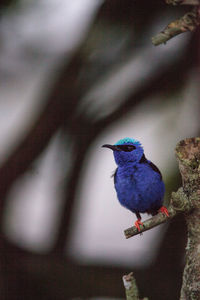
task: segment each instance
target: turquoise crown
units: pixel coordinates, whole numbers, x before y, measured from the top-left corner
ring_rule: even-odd
[[[121,139],[114,144],[117,145],[130,144],[128,143],[139,145],[137,146],[141,146],[141,143],[138,141],[134,139],[126,137],[126,138]]]

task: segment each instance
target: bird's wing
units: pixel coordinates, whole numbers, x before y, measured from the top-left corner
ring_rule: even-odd
[[[139,163],[146,163],[150,166],[152,170],[156,172],[160,175],[162,181],[162,175],[160,171],[157,166],[152,163],[151,161],[147,160],[144,154],[143,155],[141,159],[140,159]]]
[[[150,161],[148,161],[149,166],[153,169],[151,170],[153,170],[159,174],[161,178],[162,181],[162,175],[160,171],[157,166]]]

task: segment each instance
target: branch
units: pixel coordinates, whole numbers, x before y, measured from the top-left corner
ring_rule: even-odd
[[[168,0],[164,1],[168,4],[171,4],[175,6],[178,5],[197,5],[199,4],[199,0]]]
[[[179,34],[189,31],[194,31],[200,23],[200,18],[198,9],[195,8],[195,9],[190,12],[186,13],[184,16],[179,19],[174,21],[167,25],[167,27],[162,31],[158,34],[152,38],[152,43],[156,46],[166,42],[170,39],[174,37]]]
[[[174,218],[179,212],[188,212],[192,209],[191,204],[188,198],[184,192],[182,188],[181,188],[176,192],[172,192],[169,208],[168,206],[169,217],[161,213],[159,213],[153,217],[143,222],[143,226],[139,232],[135,226],[129,228],[124,231],[125,236],[127,239],[133,236],[140,234],[161,224],[164,223],[170,219]]]
[[[166,222],[167,220],[172,218],[176,215],[176,211],[171,207],[169,207],[168,210],[170,217],[168,217],[161,213],[159,213],[153,217],[143,222],[143,227],[139,227],[141,228],[140,232],[135,226],[129,228],[125,230],[124,229],[124,233],[126,238],[127,239],[131,237],[142,233],[159,225]]]
[[[134,279],[133,274],[132,272],[127,275],[124,275],[122,279],[124,284],[126,296],[126,300],[139,300],[139,291],[136,282],[135,277]],[[143,300],[148,300],[148,298],[144,298]]]
[[[191,213],[186,215],[187,228],[188,232],[188,238],[186,250],[186,264],[184,270],[183,277],[183,281],[180,300],[186,300],[190,299],[195,300],[199,300],[200,290],[200,225],[200,159],[200,137],[196,138],[185,139],[178,144],[176,148],[176,152],[177,158],[179,162],[179,166],[182,177],[183,185],[184,190],[187,194],[190,200],[193,209]]]

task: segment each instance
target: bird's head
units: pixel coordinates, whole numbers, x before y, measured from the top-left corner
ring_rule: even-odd
[[[144,153],[144,151],[140,142],[134,139],[129,138],[125,138],[120,140],[115,144],[114,145],[106,144],[101,147],[105,147],[110,149],[113,150],[114,157],[117,164],[117,165],[121,166],[124,165],[128,163],[134,163],[139,162],[142,157]]]

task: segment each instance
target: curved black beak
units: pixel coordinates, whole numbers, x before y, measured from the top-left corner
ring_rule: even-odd
[[[108,148],[114,151],[115,150],[116,151],[120,151],[120,150],[117,145],[116,145],[105,144],[101,146],[107,148]]]

